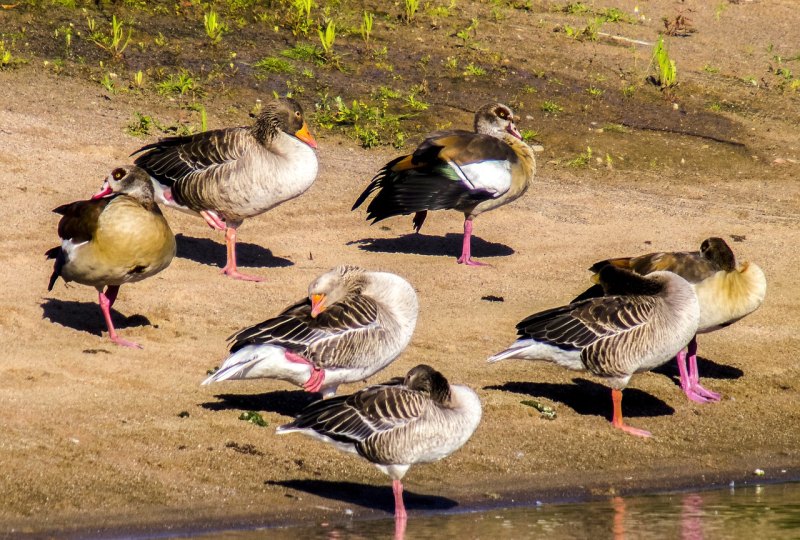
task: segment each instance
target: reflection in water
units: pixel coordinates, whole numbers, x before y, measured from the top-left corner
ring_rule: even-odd
[[[420,510],[412,510],[407,521],[393,519],[334,521],[296,527],[268,529],[269,538],[281,540],[314,539],[359,539],[389,538],[394,534],[395,539],[497,539],[501,538],[561,540],[591,538],[602,540],[611,537],[615,540],[662,539],[702,540],[711,539],[751,540],[755,538],[774,539],[797,539],[800,535],[800,484],[796,483],[692,493],[631,497],[614,497],[604,501],[576,504],[547,504],[530,508],[497,509],[470,513],[444,513],[424,515]],[[213,537],[234,540],[254,540],[265,536],[265,530],[215,533]]]

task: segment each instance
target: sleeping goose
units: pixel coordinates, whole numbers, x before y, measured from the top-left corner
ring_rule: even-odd
[[[444,375],[423,363],[411,369],[404,378],[398,377],[386,383],[368,387],[353,394],[317,401],[306,407],[294,421],[277,429],[278,434],[300,432],[332,444],[341,450],[356,453],[376,465],[379,470],[392,478],[395,503],[395,515],[398,520],[405,520],[407,516],[403,501],[402,478],[412,464],[437,461],[446,457],[464,445],[478,426],[481,416],[481,405],[477,394],[467,386],[449,384]]]
[[[395,274],[369,271],[353,266],[340,266],[315,279],[308,288],[308,296],[291,306],[275,317],[240,331],[232,337],[231,355],[225,360],[219,370],[205,380],[203,384],[232,379],[275,378],[291,382],[311,392],[322,392],[324,396],[333,395],[338,385],[365,379],[387,366],[407,347],[416,324],[418,305],[416,293],[408,282]]]
[[[226,231],[227,261],[222,273],[237,279],[261,282],[261,278],[240,273],[237,268],[235,249],[237,230],[245,218],[256,216],[302,194],[311,186],[317,175],[316,143],[309,131],[299,104],[290,98],[269,102],[251,127],[238,127],[208,131],[189,136],[166,138],[143,147],[131,155],[139,154],[134,163],[149,173],[156,188],[159,202],[201,215],[213,229]]]
[[[122,284],[143,280],[165,269],[170,263],[177,251],[173,233],[154,200],[154,189],[146,172],[137,167],[115,168],[105,181],[102,190],[90,200],[75,202],[58,207],[53,211],[63,216],[58,224],[58,233],[62,240],[62,245],[51,249],[45,254],[56,261],[48,287],[50,292],[58,278],[96,287],[99,293],[99,302],[112,342],[122,346],[142,348],[137,344],[118,337],[109,312]]]
[[[712,237],[703,241],[698,252],[666,252],[652,253],[635,257],[610,259],[596,263],[589,270],[596,273],[603,267],[609,264],[644,275],[654,271],[664,270],[676,273],[693,285],[700,304],[700,319],[697,333],[707,333],[730,325],[756,310],[764,300],[767,286],[765,276],[761,268],[754,264],[746,262],[738,265],[731,249],[722,238]],[[695,335],[688,344],[688,371],[686,363],[687,353],[683,351],[678,353],[677,358],[682,389],[689,399],[701,403],[720,400],[720,394],[706,389],[700,385],[697,364],[697,343]],[[575,300],[604,294],[601,285],[594,285]]]
[[[524,142],[514,123],[515,118],[511,109],[506,105],[494,103],[482,106],[475,115],[473,132],[461,130],[438,132],[433,134],[420,144],[413,154],[399,157],[385,165],[354,203],[352,210],[357,208],[374,192],[378,192],[367,207],[367,217],[374,223],[393,216],[415,213],[413,223],[415,231],[419,231],[429,210],[454,209],[463,212],[465,216],[462,254],[457,262],[472,266],[483,265],[471,258],[471,239],[473,219],[480,214],[516,200],[525,193],[534,177],[536,166],[532,149]]]
[[[489,363],[511,358],[549,361],[570,369],[586,371],[603,379],[612,388],[613,412],[613,426],[635,435],[650,436],[650,432],[625,425],[621,409],[622,391],[634,373],[651,370],[668,361],[689,342],[696,331],[699,319],[699,303],[691,285],[684,279],[670,272],[654,272],[646,277],[609,265],[601,270],[598,276],[610,295],[588,299],[531,315],[517,325],[519,338],[511,347],[489,358]]]

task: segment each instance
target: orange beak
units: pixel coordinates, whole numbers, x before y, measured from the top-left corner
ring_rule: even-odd
[[[93,199],[99,199],[104,197],[112,193],[112,189],[108,180],[105,180],[100,191],[99,191],[90,198]]]
[[[301,128],[295,133],[295,137],[302,141],[308,145],[312,148],[316,149],[317,145],[316,141],[310,132],[306,123],[304,122]]]
[[[326,306],[324,305],[325,299],[325,294],[314,294],[310,296],[312,305],[311,314],[312,318],[315,318],[320,313],[325,310]]]

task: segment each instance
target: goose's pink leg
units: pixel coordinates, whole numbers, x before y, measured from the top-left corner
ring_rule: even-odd
[[[699,383],[699,376],[696,356],[697,346],[696,337],[693,337],[688,346],[688,352],[682,351],[678,353],[677,358],[680,376],[681,388],[689,399],[698,403],[706,403],[710,401],[719,401],[721,395],[703,388]],[[688,356],[689,365],[687,370],[686,360]]]
[[[235,248],[236,238],[236,228],[229,225],[226,229],[226,236],[227,258],[226,266],[220,272],[234,279],[259,282],[264,280],[264,278],[240,273],[237,268]]]
[[[396,520],[407,520],[407,515],[403,500],[403,486],[401,480],[393,480],[392,484],[394,497],[395,501],[395,516]]]
[[[485,263],[474,261],[471,257],[471,248],[472,222],[472,218],[467,217],[464,222],[464,232],[462,250],[462,256],[456,261],[460,264],[464,264],[468,266],[489,266]]]
[[[119,290],[119,286],[107,286],[105,293],[99,290],[99,303],[109,331],[109,336],[112,342],[121,346],[133,348],[142,348],[139,344],[120,338],[116,332],[110,314],[110,310],[116,299]]]
[[[325,378],[325,373],[324,369],[320,369],[315,366],[307,359],[297,354],[288,351],[284,354],[286,359],[292,362],[309,365],[311,368],[311,374],[307,382],[303,384],[303,388],[310,393],[315,393],[320,392]]]
[[[688,348],[689,364],[689,380],[695,393],[706,398],[710,401],[719,401],[722,395],[704,388],[699,382],[699,373],[697,363],[697,348],[696,335],[689,344]]]
[[[612,425],[616,428],[631,434],[643,437],[650,437],[651,433],[647,431],[629,426],[624,424],[621,407],[622,395],[622,390],[612,389],[613,412]]]
[[[211,228],[217,230],[225,230],[226,226],[225,222],[220,219],[215,212],[208,210],[201,210],[200,214]]]

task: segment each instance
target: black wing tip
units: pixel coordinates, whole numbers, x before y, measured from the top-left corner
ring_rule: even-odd
[[[598,276],[598,280],[606,295],[646,295],[650,296],[658,294],[662,291],[664,286],[656,281],[645,276],[641,276],[633,271],[618,267],[612,264],[609,264],[600,269]]]
[[[47,289],[49,293],[52,290],[57,280],[60,276],[63,265],[63,253],[61,247],[57,245],[57,247],[52,248],[45,252],[47,259],[55,259],[53,271],[50,277]]]
[[[596,298],[604,296],[605,292],[601,284],[595,284],[587,289],[583,292],[570,301],[570,304],[581,302],[589,299]]]

